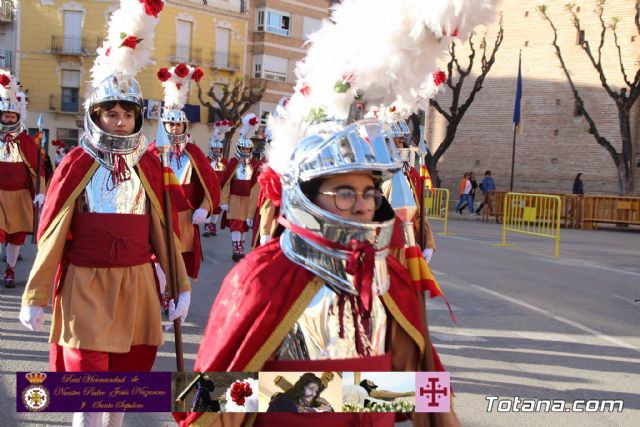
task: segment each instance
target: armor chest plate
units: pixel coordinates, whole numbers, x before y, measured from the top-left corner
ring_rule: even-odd
[[[253,172],[253,167],[250,162],[248,162],[244,163],[242,160],[238,165],[235,171],[235,179],[242,180],[249,180],[252,178]]]
[[[211,167],[212,167],[214,171],[221,172],[226,170],[226,166],[223,162],[218,160],[215,160],[211,162]]]
[[[89,212],[98,213],[111,213],[134,214],[142,215],[146,214],[146,194],[139,177],[134,169],[130,167],[131,177],[129,180],[119,183],[114,189],[112,181],[111,171],[100,165],[93,176],[90,180],[85,190],[85,200],[86,206]]]
[[[17,141],[16,143],[11,143],[3,141],[0,141],[0,162],[14,163],[23,162],[22,156],[20,154]]]
[[[174,155],[169,156],[169,166],[173,171],[181,185],[188,184],[191,182],[192,170],[193,170],[190,159],[185,153],[181,153],[179,157]]]
[[[344,359],[360,357],[356,350],[357,331],[355,322],[359,322],[359,329],[363,330],[363,324],[359,317],[354,318],[354,312],[349,301],[341,300],[339,294],[325,285],[313,298],[283,342],[278,352],[278,360],[303,360]],[[372,356],[383,355],[385,351],[385,342],[387,323],[387,316],[383,305],[378,295],[373,295],[369,331],[363,338],[364,344],[369,347]],[[343,330],[341,335],[341,325]]]

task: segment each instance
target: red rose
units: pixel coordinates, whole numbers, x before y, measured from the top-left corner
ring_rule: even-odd
[[[160,68],[157,73],[157,77],[160,81],[164,82],[171,78],[171,74],[168,69],[163,67],[164,68]]]
[[[201,78],[202,78],[204,74],[201,68],[197,67],[193,70],[192,79],[196,81],[197,82],[199,82]]]
[[[107,48],[105,52],[105,56],[109,57],[108,56],[110,55],[111,49],[112,48]]]
[[[311,89],[309,85],[305,84],[300,90],[300,93],[304,96],[309,96],[311,92]]]
[[[220,121],[216,121],[214,124],[215,127],[219,127],[222,126],[222,122]]]
[[[145,13],[150,16],[157,17],[159,13],[163,10],[164,4],[162,0],[138,0],[143,4],[145,8]]]
[[[121,47],[128,47],[132,49],[135,49],[137,44],[139,40],[134,36],[127,36],[122,42],[120,46]]]
[[[185,78],[189,73],[189,69],[187,65],[183,63],[179,63],[175,68],[174,71],[175,75],[181,78]]]
[[[244,383],[245,387],[245,396],[248,397],[252,395],[253,393],[251,387],[249,383]]]
[[[10,84],[11,80],[6,74],[2,74],[1,76],[0,74],[0,85],[1,85],[6,88],[9,84]]]
[[[447,76],[443,70],[438,70],[437,72],[433,73],[433,79],[436,86],[439,86],[446,81]]]
[[[249,125],[254,126],[258,123],[258,121],[256,117],[255,116],[248,120]]]

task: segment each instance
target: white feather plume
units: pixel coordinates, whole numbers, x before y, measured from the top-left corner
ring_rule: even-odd
[[[139,0],[120,0],[120,7],[111,15],[108,26],[108,36],[102,46],[97,50],[98,55],[91,70],[92,86],[95,87],[112,74],[119,73],[134,76],[143,68],[152,63],[152,56],[154,49],[154,32],[159,18],[146,14],[144,6]],[[134,36],[139,40],[134,49],[122,45],[124,37]]]
[[[8,71],[2,70],[0,68],[0,76],[4,75],[9,79],[9,83],[5,86],[0,84],[0,97],[4,100],[8,100],[15,103],[18,103],[16,96],[19,90],[17,83],[17,78]]]
[[[242,117],[241,124],[242,122],[241,128],[239,134],[241,138],[246,138],[251,139],[256,133],[259,122],[255,114],[249,113]]]
[[[167,70],[170,74],[170,78],[162,83],[165,94],[164,100],[165,108],[182,109],[186,103],[188,97],[189,87],[189,81],[194,78],[194,73],[197,68],[186,64],[179,64]],[[176,74],[176,67],[186,67],[187,72],[182,78]]]
[[[216,121],[214,124],[214,131],[210,139],[210,145],[220,142],[224,141],[227,132],[231,131],[232,126],[232,122],[228,120],[223,120],[221,121]]]
[[[311,131],[308,125],[310,121],[347,120],[351,105],[357,94],[361,94],[370,106],[382,108],[394,105],[407,114],[417,109],[426,98],[436,93],[432,75],[437,69],[436,62],[447,50],[451,38],[456,36],[464,39],[475,26],[490,23],[495,17],[498,0],[346,0],[334,8],[330,21],[325,21],[320,29],[309,37],[310,46],[306,56],[296,67],[296,91],[287,105],[285,113],[269,119],[268,125],[274,137],[267,153],[271,167],[277,172],[283,171],[299,141]]]

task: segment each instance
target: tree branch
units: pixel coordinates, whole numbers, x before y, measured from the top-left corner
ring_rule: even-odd
[[[545,6],[539,6],[538,10],[541,15],[550,25],[553,31],[554,37],[552,42],[564,73],[569,83],[578,107],[582,110],[583,115],[589,126],[589,133],[593,135],[598,143],[608,151],[617,166],[619,161],[618,154],[615,149],[608,140],[600,135],[594,122],[586,109],[577,89],[572,79],[568,69],[564,61],[561,50],[557,42],[558,35],[557,33],[557,29],[547,14]]]
[[[451,115],[448,114],[433,97],[429,100],[429,104],[434,107],[438,113],[440,113],[449,123],[451,120]]]
[[[598,49],[598,60],[595,59],[591,50],[589,42],[585,40],[581,45],[582,49],[584,50],[593,66],[598,73],[602,86],[612,99],[617,103],[618,101],[618,94],[610,88],[609,84],[607,83],[606,76],[602,67],[601,60],[601,50],[604,43],[606,28],[602,17],[603,11],[602,5],[604,0],[600,0],[600,6],[596,9],[596,13],[598,14],[602,29],[600,36],[600,41]],[[568,4],[567,8],[573,17],[574,26],[578,32],[582,31],[581,24],[574,8],[576,4]],[[553,27],[556,34],[556,41],[557,39],[557,29]],[[547,16],[545,10],[544,15]],[[551,23],[550,19],[546,19]]]
[[[624,81],[628,86],[632,86],[632,83],[628,79],[622,58],[622,54],[620,45],[618,41],[617,28],[618,19],[614,18],[614,19],[610,27],[614,37],[614,43],[616,47],[618,53],[620,69],[623,76]]]

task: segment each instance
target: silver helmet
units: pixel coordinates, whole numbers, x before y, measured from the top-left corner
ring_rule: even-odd
[[[180,145],[182,149],[187,140],[187,136],[188,120],[183,110],[172,108],[164,108],[163,110],[161,119],[166,128],[166,123],[184,123],[184,128],[182,134],[172,134],[167,132],[171,146]]]
[[[9,134],[15,137],[22,132],[25,128],[22,123],[21,110],[20,106],[17,103],[7,99],[2,99],[0,102],[0,113],[11,112],[17,114],[17,121],[12,124],[6,124],[0,121],[0,132],[3,134]]]
[[[146,139],[142,133],[143,115],[143,98],[139,83],[134,77],[122,74],[113,74],[102,81],[94,90],[89,97],[85,105],[85,113],[84,122],[85,132],[81,141],[81,146],[98,161],[106,167],[112,169],[115,156],[124,156],[128,165],[135,164],[146,148]],[[91,116],[96,106],[112,101],[135,104],[138,108],[133,134],[125,136],[111,134],[101,129]]]
[[[254,145],[250,138],[242,136],[238,140],[236,146],[236,157],[240,160],[247,160],[251,158],[253,154]],[[241,151],[241,148],[248,148],[251,150],[248,154]]]
[[[311,201],[301,188],[303,183],[330,175],[358,172],[370,172],[386,179],[395,171],[400,170],[402,164],[394,148],[389,144],[388,131],[382,123],[375,120],[363,120],[351,124],[334,134],[315,134],[307,137],[296,147],[288,168],[281,176],[283,186],[282,203],[283,215],[292,223],[345,247],[354,240],[371,242],[375,249],[373,289],[380,296],[388,290],[389,282],[386,259],[393,229],[394,212],[385,199],[372,222],[355,222],[326,211]],[[288,258],[326,280],[329,285],[342,291],[357,295],[352,278],[347,272],[347,262],[350,252],[326,247],[286,229],[281,238],[282,250]]]

